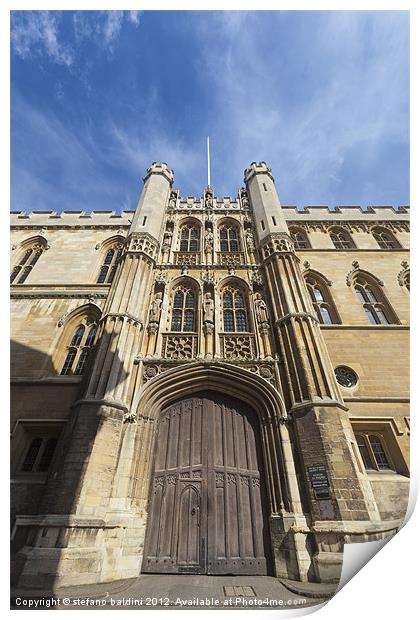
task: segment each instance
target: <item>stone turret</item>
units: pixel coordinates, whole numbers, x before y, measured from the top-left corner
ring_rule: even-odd
[[[255,219],[257,236],[260,243],[267,235],[274,233],[288,233],[288,229],[276,189],[271,169],[265,162],[256,163],[252,162],[248,168],[244,171],[244,181],[247,187],[253,210]]]
[[[148,169],[146,175],[143,180],[145,184],[139,199],[136,210],[130,229],[129,234],[136,233],[146,232],[152,236],[157,240],[159,240],[162,227],[164,213],[168,201],[169,193],[173,183],[173,170],[165,163],[158,163],[154,162]]]

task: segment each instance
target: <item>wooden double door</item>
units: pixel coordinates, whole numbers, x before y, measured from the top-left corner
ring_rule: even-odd
[[[239,401],[210,392],[204,392],[177,402],[161,413],[156,439],[155,456],[149,499],[148,520],[142,571],[157,573],[228,574],[264,575],[269,573],[269,540],[266,513],[266,501],[262,471],[258,423],[252,410]]]

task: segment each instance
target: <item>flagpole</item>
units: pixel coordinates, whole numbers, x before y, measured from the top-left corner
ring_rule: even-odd
[[[211,185],[210,168],[210,145],[209,136],[207,136],[207,171],[208,183],[208,187],[212,186]]]

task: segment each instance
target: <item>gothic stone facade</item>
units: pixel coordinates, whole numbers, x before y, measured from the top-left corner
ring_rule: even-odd
[[[408,330],[409,326],[408,208],[308,207],[302,211],[280,205],[271,170],[265,163],[252,163],[245,172],[244,187],[235,198],[217,198],[209,187],[200,198],[183,198],[173,188],[173,171],[164,163],[149,167],[136,212],[20,212],[12,214],[12,448],[13,572],[16,584],[30,587],[83,584],[133,577],[141,573],[267,574],[301,580],[333,582],[339,579],[344,543],[372,540],[395,534],[405,514],[408,492]]]

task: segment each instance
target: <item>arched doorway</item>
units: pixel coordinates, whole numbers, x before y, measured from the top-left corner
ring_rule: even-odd
[[[161,412],[155,444],[155,454],[150,483],[147,527],[142,572],[209,574],[267,574],[271,572],[269,548],[267,516],[268,506],[265,490],[258,421],[252,409],[238,399],[210,391],[203,391],[177,401]]]

